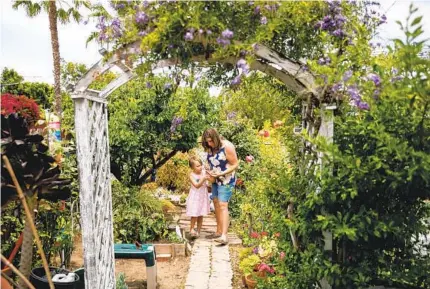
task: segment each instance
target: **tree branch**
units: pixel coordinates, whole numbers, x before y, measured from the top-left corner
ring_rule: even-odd
[[[174,156],[175,156],[178,151],[177,150],[173,150],[164,158],[157,163],[156,162],[155,167],[148,169],[138,180],[136,184],[141,186],[152,173],[155,168],[155,170],[157,169],[164,165],[164,164]]]

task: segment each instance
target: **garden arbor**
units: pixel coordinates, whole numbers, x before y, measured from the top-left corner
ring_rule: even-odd
[[[112,209],[110,175],[110,163],[108,133],[108,123],[107,98],[115,90],[136,76],[133,70],[141,63],[132,63],[128,60],[130,56],[140,55],[140,42],[138,41],[127,45],[115,51],[109,59],[102,59],[92,67],[88,71],[75,85],[72,95],[75,105],[75,119],[80,190],[80,201],[85,270],[85,280],[86,288],[115,288],[114,265]],[[277,78],[298,95],[304,98],[319,97],[316,87],[314,76],[303,68],[303,64],[281,57],[278,53],[263,45],[256,45],[255,59],[250,65],[251,70],[258,70]],[[108,71],[114,67],[121,71],[118,77],[100,91],[89,89],[90,85],[96,77]],[[218,59],[197,55],[190,59],[202,66],[218,63],[224,63],[235,64],[239,58],[230,57],[222,59]],[[180,64],[179,59],[165,59],[155,64],[153,69],[161,68]],[[327,125],[322,124],[321,128],[332,133],[332,129],[326,129]],[[310,125],[305,123],[306,128]]]

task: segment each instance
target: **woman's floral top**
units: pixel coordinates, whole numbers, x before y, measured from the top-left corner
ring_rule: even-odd
[[[227,170],[228,166],[228,162],[226,158],[225,147],[222,147],[216,154],[208,153],[207,158],[211,170],[215,173],[221,173]],[[234,186],[236,181],[235,172],[232,172],[216,179],[216,183],[219,185],[229,185]]]

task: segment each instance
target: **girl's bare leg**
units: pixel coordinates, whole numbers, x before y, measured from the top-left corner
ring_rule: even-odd
[[[194,234],[193,230],[195,225],[198,218],[199,217],[191,217],[190,228],[190,235],[193,235]]]
[[[200,235],[203,221],[203,216],[199,216],[198,218],[197,216],[197,230],[199,235]]]

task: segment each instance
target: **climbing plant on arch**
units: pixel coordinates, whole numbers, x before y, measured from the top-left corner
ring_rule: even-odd
[[[334,101],[326,77],[316,78],[324,70],[318,69],[311,73],[308,66],[314,68],[318,57],[321,64],[330,62],[330,54],[341,56],[356,53],[351,47],[357,42],[369,39],[375,25],[382,20],[375,16],[365,20],[369,5],[343,2],[248,2],[169,2],[112,1],[112,6],[116,11],[116,17],[110,15],[103,6],[95,6],[93,16],[97,17],[99,31],[93,33],[89,40],[97,39],[101,44],[109,44],[113,49],[107,52],[105,58],[95,64],[75,86],[72,96],[75,102],[75,117],[80,186],[80,195],[86,275],[87,288],[114,288],[114,274],[111,201],[109,153],[107,122],[107,98],[113,91],[139,74],[151,74],[155,69],[169,67],[173,70],[173,76],[179,86],[182,70],[188,69],[194,75],[196,65],[205,66],[221,78],[232,79],[231,85],[239,85],[243,77],[252,70],[259,70],[277,78],[308,103],[305,113],[306,125],[311,132],[319,133],[318,116],[312,113],[314,107]],[[115,66],[122,73],[101,91],[89,89],[91,82],[99,75],[108,71]],[[300,60],[306,57],[308,64]]]

